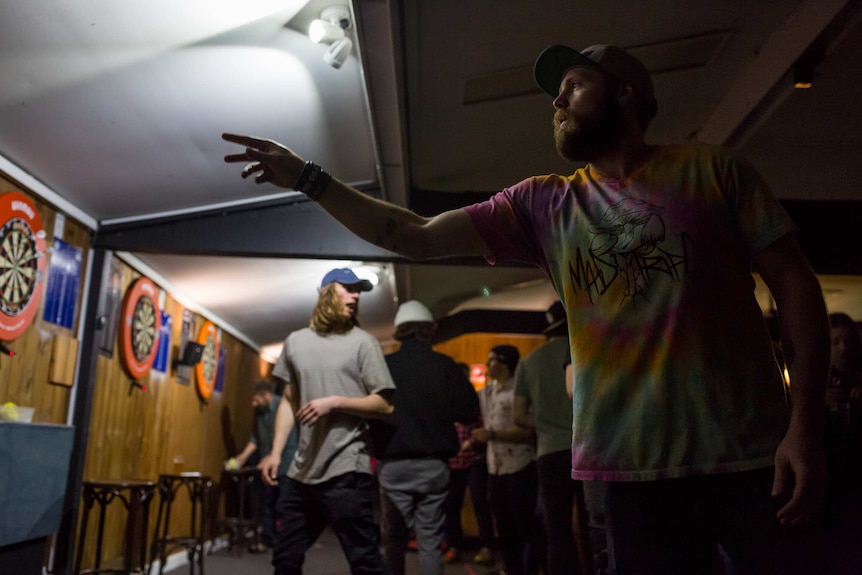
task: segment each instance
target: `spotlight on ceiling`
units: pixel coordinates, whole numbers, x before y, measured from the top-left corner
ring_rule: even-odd
[[[331,45],[324,54],[323,59],[326,63],[338,70],[344,63],[348,57],[352,48],[352,42],[349,37],[344,37]]]
[[[309,38],[316,43],[330,43],[331,45],[325,53],[323,58],[326,63],[337,69],[343,65],[349,55],[352,48],[352,41],[347,37],[345,32],[350,26],[350,13],[347,6],[330,6],[321,11],[320,18],[312,21],[308,29]]]
[[[344,31],[350,26],[349,12],[346,6],[331,6],[322,10],[319,19],[313,20],[309,27],[308,32],[310,39],[315,43],[330,43],[345,37]]]

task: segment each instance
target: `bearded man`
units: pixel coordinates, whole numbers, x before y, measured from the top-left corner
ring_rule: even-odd
[[[739,573],[814,573],[822,570],[808,526],[821,510],[825,475],[823,395],[829,367],[829,330],[821,288],[798,243],[795,226],[758,173],[729,150],[694,142],[666,146],[648,145],[644,135],[657,107],[652,79],[641,61],[614,45],[593,45],[581,51],[557,45],[544,50],[535,61],[534,76],[541,89],[552,97],[556,143],[563,158],[588,164],[571,174],[530,177],[477,204],[426,217],[366,195],[346,185],[274,141],[227,134],[223,138],[246,147],[242,153],[227,155],[227,162],[246,162],[242,176],[302,191],[359,237],[412,259],[482,255],[491,263],[502,261],[532,264],[545,271],[566,310],[573,374],[572,479],[605,483],[605,512],[611,564],[617,574],[710,573],[721,546]],[[752,269],[757,270],[772,294],[795,354],[788,405],[761,309],[755,299]]]
[[[279,396],[273,394],[273,382],[260,380],[252,383],[252,397],[251,404],[255,413],[252,433],[245,447],[235,458],[237,467],[245,467],[254,453],[264,457],[270,453],[273,442],[276,417],[281,400]],[[250,551],[254,553],[267,552],[273,546],[276,508],[279,494],[277,485],[259,485],[259,503],[261,530],[260,539],[250,546]],[[281,461],[278,472],[279,476],[285,474],[296,450],[298,442],[298,429],[294,428],[290,434],[281,455]],[[228,460],[226,467],[231,468],[233,463]]]

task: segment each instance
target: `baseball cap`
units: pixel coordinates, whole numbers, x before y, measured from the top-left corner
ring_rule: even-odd
[[[348,268],[337,268],[327,272],[322,281],[320,287],[322,288],[333,282],[337,282],[343,285],[354,285],[359,284],[359,291],[372,291],[373,284],[368,280],[358,278],[352,270]]]
[[[520,358],[519,350],[515,346],[509,345],[499,345],[494,347],[490,350],[496,357],[499,362],[505,364],[511,373],[514,373]]]
[[[561,45],[552,45],[541,52],[534,65],[534,78],[541,89],[553,97],[558,95],[562,78],[566,71],[573,67],[580,66],[602,70],[630,85],[637,92],[649,103],[655,102],[654,87],[649,73],[641,61],[624,50],[614,45],[599,44],[590,46],[579,52],[569,47]]]
[[[563,305],[560,301],[557,301],[549,307],[545,314],[548,325],[543,331],[544,335],[559,328],[567,323],[567,317],[565,309]]]

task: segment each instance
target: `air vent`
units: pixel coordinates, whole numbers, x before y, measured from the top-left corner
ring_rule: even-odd
[[[706,66],[717,53],[731,34],[731,31],[716,31],[705,34],[630,47],[625,48],[641,60],[652,74],[658,74]],[[469,78],[465,83],[463,104],[468,105],[540,93],[541,91],[533,80],[532,65],[512,68]]]

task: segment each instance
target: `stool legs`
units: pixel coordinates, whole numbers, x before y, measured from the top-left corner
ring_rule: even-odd
[[[74,569],[74,574],[77,575],[81,573],[81,565],[89,516],[94,500],[93,493],[85,485],[83,493],[84,506],[82,512],[82,520],[78,540]]]
[[[169,548],[184,547],[188,555],[190,573],[194,575],[196,563],[200,575],[204,574],[204,558],[205,544],[204,531],[206,524],[206,510],[208,493],[212,483],[210,479],[197,473],[183,473],[176,475],[160,475],[158,487],[160,498],[159,511],[151,551],[151,564],[158,556],[159,564],[159,575],[163,575]],[[191,505],[191,522],[189,534],[182,536],[170,536],[170,524],[171,508],[178,492],[182,487],[186,489]]]
[[[230,515],[228,511],[227,498],[225,500],[226,515],[225,520],[225,526],[229,532],[230,539],[229,543],[231,551],[238,555],[242,555],[244,542],[251,538],[256,548],[260,543],[259,526],[259,503],[262,495],[253,490],[260,485],[260,471],[254,468],[244,468],[236,470],[226,470],[224,474],[228,485],[232,490],[237,502],[237,508],[234,515]],[[251,518],[246,518],[246,510],[251,510]]]
[[[84,482],[82,495],[83,501],[83,512],[80,532],[78,536],[77,553],[74,566],[74,575],[91,575],[104,573],[128,575],[132,573],[143,574],[146,569],[145,561],[147,557],[146,542],[149,503],[153,495],[155,483],[146,481],[119,481],[92,481]],[[122,569],[102,568],[103,547],[107,508],[116,498],[122,502],[127,512]],[[90,514],[95,503],[99,504],[99,511],[94,564],[92,569],[81,570],[81,566]],[[134,533],[137,522],[143,518],[142,537],[139,548],[135,548]]]

